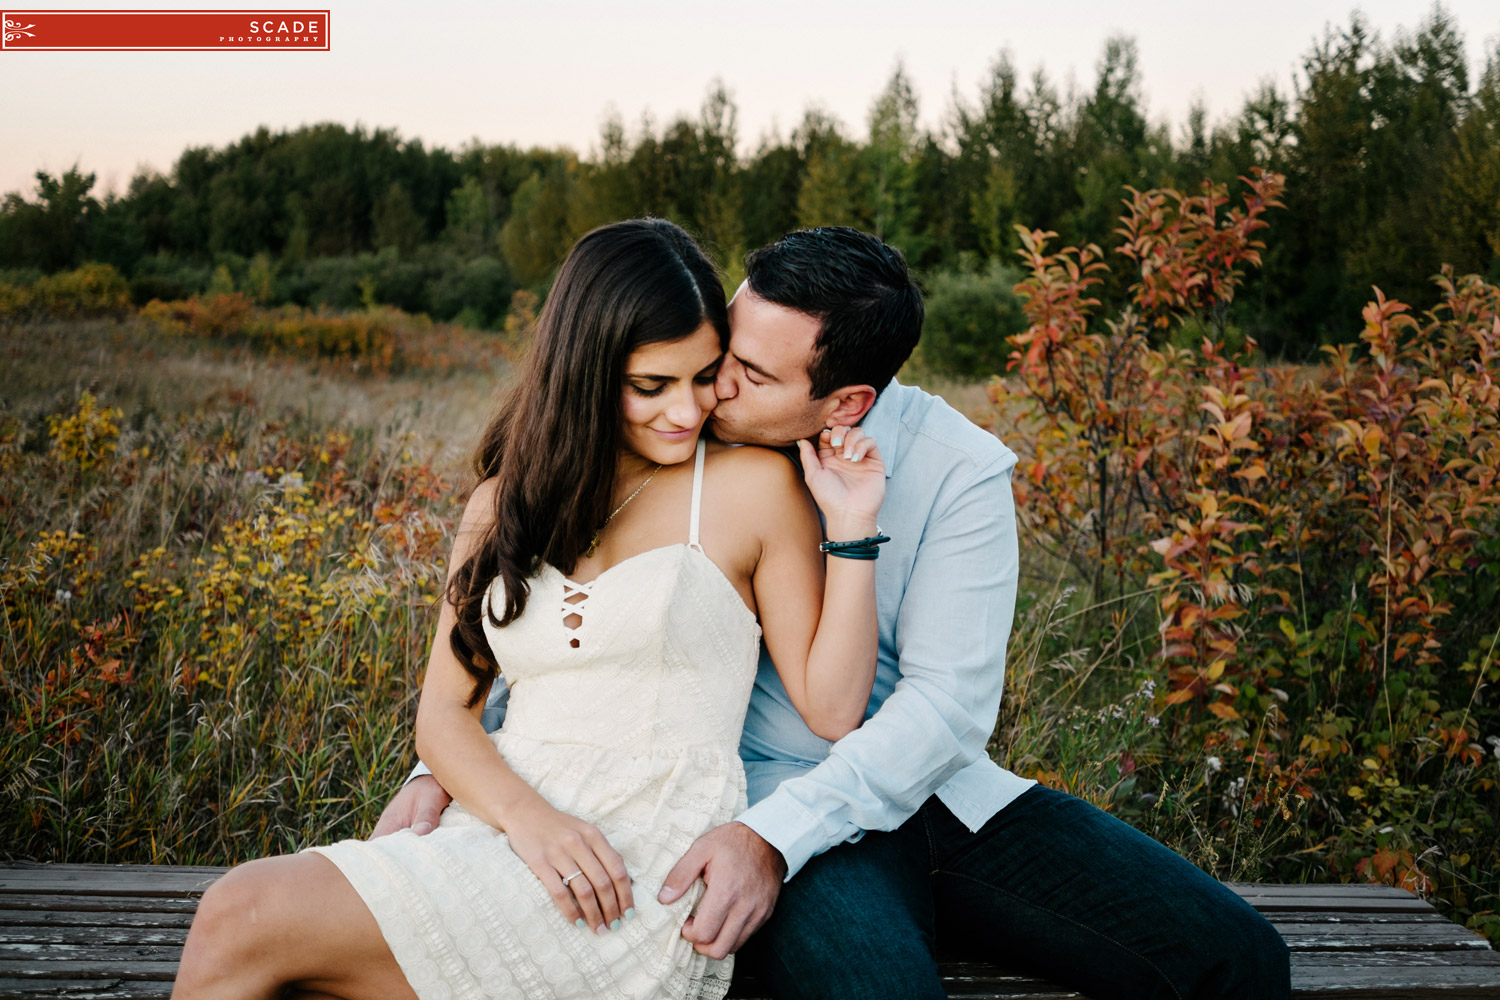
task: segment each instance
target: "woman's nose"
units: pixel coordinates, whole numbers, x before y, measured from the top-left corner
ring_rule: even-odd
[[[673,399],[666,412],[668,419],[675,425],[679,427],[688,427],[697,424],[703,412],[694,392],[689,391],[675,394]]]

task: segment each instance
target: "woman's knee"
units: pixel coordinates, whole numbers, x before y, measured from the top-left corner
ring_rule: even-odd
[[[287,858],[271,858],[252,861],[233,868],[207,890],[200,905],[199,916],[206,915],[212,925],[228,927],[246,924],[252,927],[265,926],[267,913],[283,896],[289,880],[285,871]]]
[[[287,933],[285,906],[293,881],[289,857],[256,860],[232,869],[207,889],[200,901],[184,949],[178,985],[274,977],[274,956],[277,950],[277,938]]]

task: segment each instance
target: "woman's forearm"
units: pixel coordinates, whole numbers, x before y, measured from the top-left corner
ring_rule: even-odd
[[[828,556],[826,562],[822,613],[808,656],[803,695],[804,706],[797,706],[812,731],[825,739],[836,740],[861,725],[873,687],[878,651],[879,634],[875,603],[875,561]],[[831,541],[845,541],[868,537],[877,533],[874,519],[839,518],[828,521],[827,534]]]
[[[419,708],[416,726],[416,744],[419,756],[451,797],[472,814],[495,828],[503,830],[516,813],[535,803],[541,796],[509,767],[472,711],[457,702],[429,704],[425,697]]]

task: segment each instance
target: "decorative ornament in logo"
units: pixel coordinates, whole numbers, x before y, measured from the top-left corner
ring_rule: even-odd
[[[329,51],[329,9],[272,11],[242,10],[0,10],[0,51],[214,51],[237,50],[279,51]]]

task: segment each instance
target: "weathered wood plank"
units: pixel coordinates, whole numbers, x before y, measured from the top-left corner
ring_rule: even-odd
[[[1353,912],[1429,912],[1433,909],[1430,904],[1408,894],[1404,898],[1384,895],[1359,896],[1355,895],[1342,895],[1336,896],[1320,892],[1299,898],[1285,895],[1269,896],[1242,894],[1241,898],[1264,914],[1313,910],[1345,910]]]
[[[1347,967],[1353,965],[1364,968],[1405,967],[1484,967],[1500,970],[1500,952],[1493,951],[1453,950],[1417,953],[1402,951],[1380,951],[1361,953],[1355,958],[1343,953],[1327,951],[1322,952],[1314,951],[1295,953],[1291,956],[1294,970]]]
[[[1458,966],[1454,967],[1396,966],[1369,968],[1358,966],[1298,969],[1294,966],[1293,977],[1296,995],[1300,997],[1336,996],[1340,998],[1380,998],[1384,1000],[1419,1000],[1440,996],[1444,1000],[1491,1000],[1497,995],[1496,970],[1491,967]]]
[[[1341,895],[1359,898],[1372,897],[1417,898],[1407,890],[1385,885],[1366,883],[1253,883],[1225,882],[1225,886],[1241,896],[1283,896],[1295,898],[1315,889],[1319,895]]]
[[[187,927],[96,926],[87,925],[40,926],[36,924],[12,925],[0,925],[0,944],[15,943],[66,944],[106,944],[181,945],[186,937]]]
[[[0,907],[9,910],[62,910],[88,912],[171,912],[192,914],[196,909],[198,900],[191,898],[172,898],[97,896],[76,896],[45,894],[27,894],[13,893],[0,898]]]
[[[172,945],[137,943],[128,944],[9,942],[0,944],[0,961],[29,961],[44,966],[66,962],[104,962],[123,967],[141,962],[180,962],[182,950],[181,944]]]
[[[98,978],[171,981],[175,974],[178,963],[174,961],[133,961],[126,963],[115,961],[70,961],[44,962],[5,959],[0,961],[0,978],[28,978],[77,979]]]
[[[1441,925],[1424,923],[1404,925],[1283,924],[1276,927],[1291,950],[1326,950],[1351,951],[1382,950],[1431,951],[1470,949],[1478,951],[1490,951],[1485,939],[1455,924]]]
[[[45,871],[68,871],[103,875],[109,873],[153,872],[191,874],[221,874],[229,869],[225,866],[209,865],[117,863],[77,863],[22,860],[0,861],[0,872]],[[1258,883],[1225,883],[1232,886],[1256,886]]]
[[[130,912],[55,910],[0,910],[0,926],[22,925],[69,926],[98,926],[128,928],[181,928],[185,931],[192,921],[193,912]]]
[[[72,1000],[166,1000],[170,993],[171,983],[157,981],[134,981],[115,978],[85,979],[30,979],[0,978],[0,1000],[31,1000],[38,997],[63,997]]]
[[[0,894],[45,892],[51,894],[182,896],[197,897],[223,873],[225,869],[209,868],[180,869],[162,866],[15,865],[0,865]]]
[[[1435,910],[1423,911],[1382,912],[1321,910],[1301,911],[1280,911],[1270,914],[1268,918],[1278,925],[1285,924],[1342,923],[1349,924],[1380,924],[1401,925],[1427,923],[1454,925],[1453,921]]]
[[[1481,982],[1420,986],[1414,987],[1400,984],[1354,985],[1331,985],[1325,988],[1311,989],[1294,986],[1293,997],[1298,998],[1323,998],[1327,1000],[1493,1000],[1496,994],[1493,986]]]

